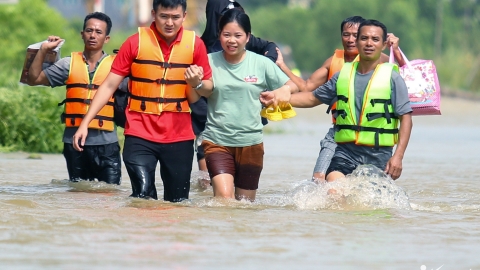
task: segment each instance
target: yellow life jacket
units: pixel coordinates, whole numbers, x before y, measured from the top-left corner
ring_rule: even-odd
[[[91,80],[90,80],[88,67],[85,62],[82,52],[73,52],[71,55],[71,60],[69,74],[66,84],[66,99],[59,103],[59,106],[65,104],[65,111],[62,115],[62,121],[64,121],[67,127],[78,127],[88,110],[97,90],[109,73],[115,56],[105,56],[100,62]],[[103,107],[90,123],[88,128],[110,131],[114,131],[114,126],[113,117],[114,113],[113,104],[113,97],[111,97],[107,104]]]
[[[337,109],[338,115],[335,126],[335,141],[338,143],[353,143],[360,145],[374,146],[377,148],[380,146],[393,146],[397,143],[398,137],[398,117],[395,116],[391,99],[391,78],[393,69],[398,71],[398,66],[389,63],[379,64],[376,68],[367,86],[364,96],[361,114],[357,123],[355,100],[355,94],[354,83],[358,62],[345,63],[341,71],[336,85],[337,91]]]
[[[131,69],[129,110],[149,114],[155,114],[160,115],[163,111],[176,112],[189,112],[189,106],[186,96],[186,92],[189,87],[185,80],[184,73],[186,69],[193,63],[193,59],[195,40],[195,34],[193,31],[183,30],[183,35],[180,42],[174,43],[168,62],[165,62],[162,51],[154,32],[149,27],[139,27],[139,47],[137,56],[132,65]]]

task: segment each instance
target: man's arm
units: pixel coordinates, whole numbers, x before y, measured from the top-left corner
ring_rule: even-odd
[[[293,107],[302,108],[309,108],[317,106],[321,104],[322,104],[322,102],[314,96],[313,92],[301,92],[299,93],[291,94],[290,103]]]
[[[249,41],[246,46],[246,49],[260,55],[263,55],[270,59],[273,63],[277,60],[278,56],[276,48],[278,46],[274,43],[251,35]]]
[[[384,172],[391,176],[394,181],[399,178],[402,172],[403,167],[402,166],[402,162],[406,149],[408,145],[413,125],[411,113],[410,113],[399,116],[400,121],[399,136],[397,145],[395,151],[393,155],[388,162]]]
[[[315,71],[306,81],[299,77],[294,74],[283,61],[283,56],[280,50],[277,47],[276,49],[278,53],[278,58],[276,63],[285,74],[297,85],[300,92],[310,92],[314,90],[318,87],[323,84],[327,81],[328,77],[329,68],[331,63],[331,58],[327,59],[320,68]]]
[[[75,149],[79,151],[83,151],[83,147],[88,134],[88,126],[89,124],[103,107],[104,107],[115,92],[119,87],[120,83],[124,80],[124,76],[118,75],[112,72],[110,72],[104,81],[97,90],[86,115],[84,117],[78,129],[73,138],[73,144]]]
[[[63,41],[63,39],[61,39],[57,36],[49,36],[47,42],[42,43],[42,44],[33,61],[29,69],[28,74],[28,85],[33,86],[37,85],[41,85],[50,86],[50,82],[45,74],[42,69],[42,66],[45,59],[47,53],[57,47],[59,43]]]

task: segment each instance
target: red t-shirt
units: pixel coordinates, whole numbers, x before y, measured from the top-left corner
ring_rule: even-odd
[[[126,124],[124,134],[142,138],[149,141],[161,143],[170,143],[191,140],[195,138],[192,127],[190,112],[162,112],[160,115],[148,114],[132,111],[127,107],[126,114]],[[111,72],[124,77],[130,75],[131,70],[131,66],[138,53],[139,38],[139,34],[137,33],[128,38],[122,45],[112,65]],[[202,67],[204,72],[203,80],[207,80],[211,78],[212,72],[209,64],[206,47],[200,38],[196,36],[194,49],[193,64]],[[161,37],[153,22],[150,27],[154,32],[160,45],[165,61],[168,61],[172,49],[174,44],[181,41],[183,33],[183,27],[179,30],[176,40],[169,45]]]

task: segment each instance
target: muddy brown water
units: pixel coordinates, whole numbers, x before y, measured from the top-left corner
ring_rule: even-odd
[[[196,183],[197,172],[193,172],[190,200],[177,204],[128,198],[131,190],[126,171],[121,186],[110,186],[95,182],[71,183],[65,180],[67,174],[63,156],[42,154],[40,159],[28,159],[25,153],[0,153],[0,269],[282,269],[438,269],[480,269],[480,165],[480,107],[477,102],[450,98],[442,101],[443,116],[414,117],[414,128],[404,161],[403,175],[395,183],[383,177],[360,176],[336,183],[336,187],[347,194],[346,199],[333,198],[326,195],[327,186],[315,185],[308,181],[319,149],[319,142],[330,125],[325,106],[312,109],[297,109],[298,117],[268,125],[265,137],[265,165],[256,202],[228,202],[211,199],[212,189],[202,190]],[[162,195],[163,189],[157,172],[157,190]]]

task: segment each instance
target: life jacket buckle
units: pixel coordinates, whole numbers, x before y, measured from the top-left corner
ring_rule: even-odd
[[[176,108],[178,112],[181,112],[182,111],[182,107],[180,102],[178,100]]]
[[[70,118],[70,122],[72,126],[75,125],[75,118]]]
[[[103,127],[103,120],[100,119],[98,122],[99,127]]]

